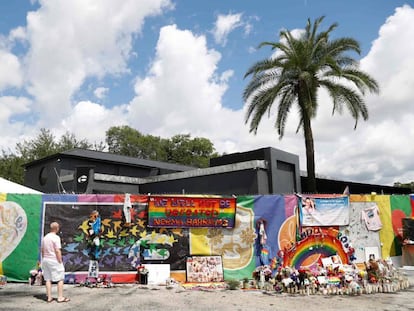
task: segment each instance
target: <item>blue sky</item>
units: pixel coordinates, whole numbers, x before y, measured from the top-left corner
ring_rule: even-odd
[[[244,122],[245,113],[242,92],[248,81],[243,78],[246,71],[253,63],[271,56],[272,50],[256,48],[261,41],[278,41],[280,29],[298,30],[304,27],[308,18],[312,20],[324,14],[323,30],[336,21],[339,25],[333,33],[333,37],[349,36],[361,42],[362,54],[353,56],[360,60],[361,68],[377,79],[381,87],[380,95],[366,95],[370,116],[368,121],[359,123],[356,131],[352,130],[355,123],[348,114],[331,116],[331,103],[325,93],[321,92],[318,116],[313,122],[316,153],[316,171],[321,176],[360,182],[387,184],[414,181],[414,143],[413,119],[414,85],[413,71],[414,1],[367,0],[363,1],[295,0],[238,1],[142,0],[111,1],[81,0],[66,1],[54,0],[30,1],[0,1],[0,125],[1,129],[0,148],[13,151],[17,142],[34,138],[42,127],[52,130],[57,137],[68,131],[93,143],[103,141],[107,129],[112,126],[129,125],[143,133],[166,137],[188,133],[195,137],[209,137],[219,153],[244,151],[270,146],[300,155],[301,170],[306,170],[303,133],[296,133],[297,114],[292,110],[284,138],[280,141],[272,125],[274,113],[262,122],[256,135],[250,134]]]

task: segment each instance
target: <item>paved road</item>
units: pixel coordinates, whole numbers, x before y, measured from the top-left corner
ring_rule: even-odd
[[[71,302],[59,304],[55,301],[51,303],[45,303],[45,289],[41,286],[31,286],[20,283],[9,283],[0,290],[0,310],[91,310],[103,311],[108,310],[171,310],[175,311],[184,310],[275,310],[304,310],[308,311],[315,310],[345,310],[349,311],[362,310],[378,310],[397,311],[414,310],[414,287],[395,293],[388,293],[354,296],[327,296],[319,295],[307,296],[267,293],[259,291],[226,290],[206,291],[185,290],[180,287],[168,289],[163,286],[146,286],[131,284],[119,284],[112,288],[88,288],[75,285],[65,285],[65,295],[71,298]]]

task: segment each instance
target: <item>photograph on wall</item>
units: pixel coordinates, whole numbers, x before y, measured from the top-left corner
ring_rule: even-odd
[[[307,196],[301,198],[302,224],[305,226],[343,226],[349,224],[349,196],[331,197],[323,197]]]
[[[186,266],[187,282],[201,283],[214,282],[224,282],[224,276],[222,260],[222,256],[187,256]]]

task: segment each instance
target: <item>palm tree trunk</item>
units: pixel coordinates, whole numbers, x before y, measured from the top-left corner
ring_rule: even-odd
[[[304,118],[303,124],[304,126],[305,145],[306,151],[307,174],[307,192],[313,193],[317,193],[316,182],[315,166],[314,153],[314,143],[312,130],[311,126],[311,122],[310,118]]]

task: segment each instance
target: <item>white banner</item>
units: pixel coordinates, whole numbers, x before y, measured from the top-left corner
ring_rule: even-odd
[[[331,197],[324,197],[308,196],[306,197],[302,197],[302,226],[341,226],[348,225],[350,216],[349,211],[349,196]]]

